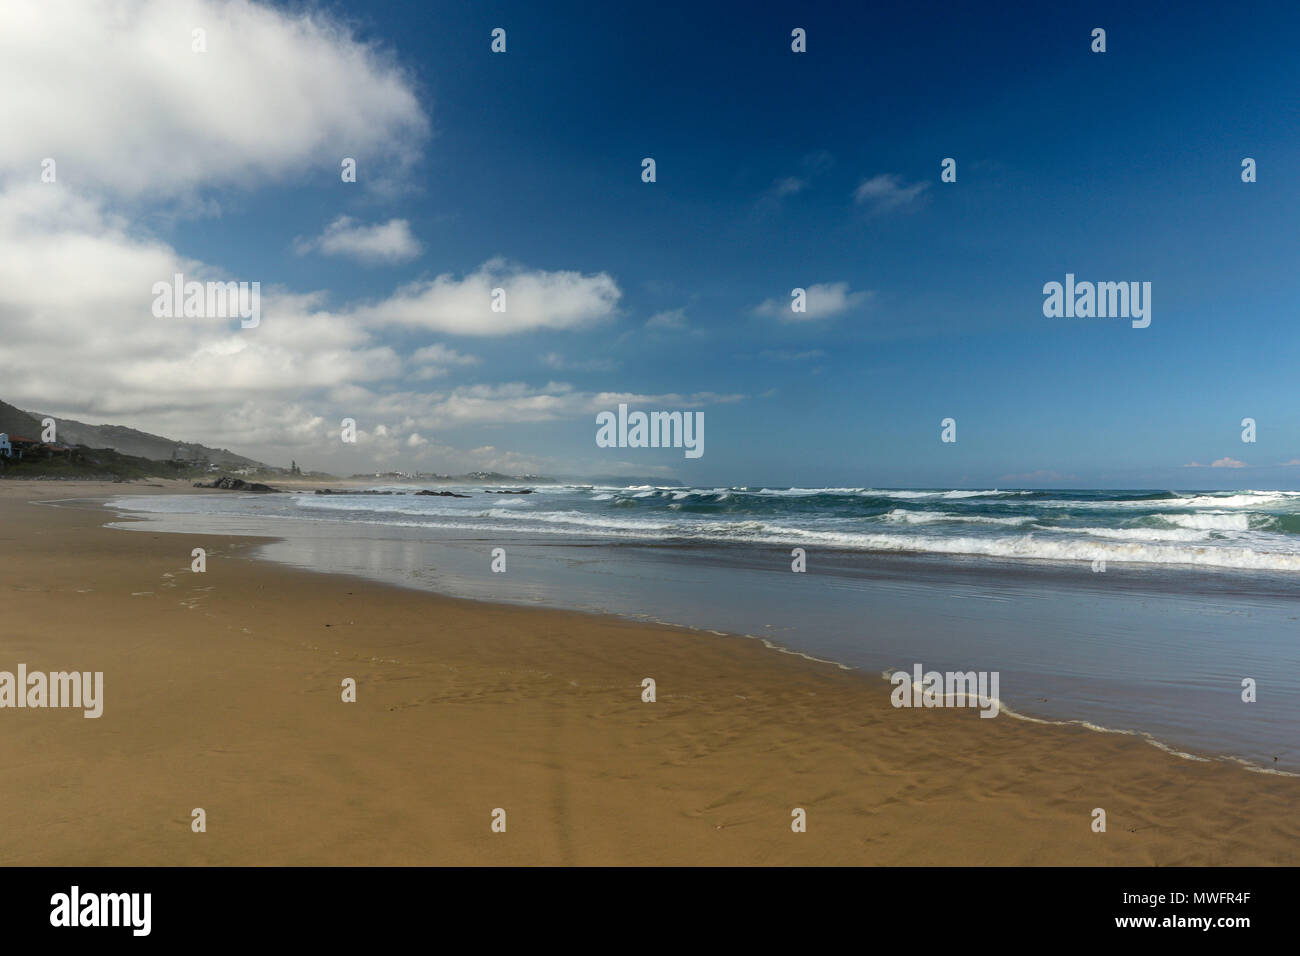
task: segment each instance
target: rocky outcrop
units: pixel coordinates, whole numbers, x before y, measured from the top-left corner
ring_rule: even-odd
[[[242,479],[229,476],[223,476],[210,482],[195,481],[192,487],[228,490],[235,490],[247,492],[275,492],[279,490],[261,483],[247,482]]]

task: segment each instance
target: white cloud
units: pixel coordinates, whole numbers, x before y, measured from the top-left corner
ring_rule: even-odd
[[[348,216],[340,216],[328,225],[321,235],[312,239],[297,239],[293,245],[300,256],[318,250],[322,255],[351,257],[368,264],[406,262],[419,255],[422,247],[411,231],[409,223],[406,219],[392,219],[385,223],[372,225],[360,225]]]
[[[409,358],[409,364],[412,369],[414,377],[418,379],[429,379],[446,375],[450,367],[455,366],[465,367],[479,364],[479,360],[476,356],[462,354],[439,343],[416,350]]]
[[[168,199],[208,186],[246,187],[309,169],[321,170],[322,182],[337,181],[343,157],[358,160],[358,183],[373,182],[416,159],[429,125],[407,75],[377,48],[358,42],[343,25],[319,11],[292,12],[242,0],[6,0],[0,6],[0,88],[5,89],[4,149],[0,151],[0,180],[37,182],[43,157],[56,159],[59,183],[118,197]],[[205,29],[207,53],[192,51],[192,30]]]
[[[477,357],[463,354],[439,344],[435,344],[418,350],[410,356],[413,362],[443,365],[474,365],[480,361]]]
[[[400,389],[400,383],[427,380],[449,369],[479,365],[479,358],[438,343],[416,349],[405,358],[378,336],[391,317],[384,304],[357,309],[328,307],[324,293],[292,293],[267,285],[262,292],[262,323],[242,330],[238,319],[159,319],[151,314],[152,284],[177,272],[199,279],[251,279],[183,256],[163,242],[131,235],[123,221],[70,191],[35,184],[7,191],[0,208],[0,364],[4,371],[3,400],[59,416],[94,422],[117,422],[187,440],[195,440],[277,460],[297,448],[301,459],[313,448],[338,456],[337,428],[342,417],[410,424],[396,430],[402,439],[446,427],[496,425],[584,418],[613,399],[579,392],[567,385],[478,384],[430,394]],[[534,289],[553,283],[552,297],[573,294],[566,274],[523,272]],[[437,448],[418,444],[405,449],[431,461]],[[676,396],[652,396],[659,408],[678,400]]]
[[[929,186],[929,182],[920,182],[905,186],[898,175],[885,173],[877,175],[863,181],[854,192],[855,203],[866,205],[879,212],[889,211],[909,204],[916,200]]]
[[[384,301],[355,310],[354,315],[360,320],[376,326],[401,325],[461,335],[497,336],[537,329],[570,329],[585,326],[612,316],[622,293],[614,279],[605,273],[585,275],[575,271],[527,270],[495,258],[459,280],[447,273],[433,280],[408,284]],[[494,288],[505,290],[505,311],[493,311]]]
[[[754,309],[755,314],[780,318],[787,321],[808,321],[831,317],[866,304],[874,294],[868,291],[850,292],[847,281],[809,285],[805,291],[805,312],[792,311],[792,298],[781,299],[773,298],[766,300]]]

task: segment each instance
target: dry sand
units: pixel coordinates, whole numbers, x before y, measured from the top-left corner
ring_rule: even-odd
[[[1300,780],[1178,758],[1131,737],[977,716],[974,710],[893,709],[884,680],[766,649],[760,643],[578,614],[461,601],[255,561],[256,539],[105,530],[109,515],[92,504],[55,508],[34,501],[189,489],[180,483],[0,482],[0,669],[104,671],[104,715],[86,720],[78,710],[0,709],[0,864],[1300,864]],[[189,571],[193,547],[207,549],[207,573]],[[658,702],[641,702],[642,678],[657,680]],[[1109,814],[1106,834],[1090,830],[1095,806]],[[358,702],[341,702],[341,681],[356,679]],[[791,832],[791,810],[807,811],[807,833]],[[207,832],[191,832],[191,810],[206,810]],[[507,812],[506,833],[490,831],[495,807]]]

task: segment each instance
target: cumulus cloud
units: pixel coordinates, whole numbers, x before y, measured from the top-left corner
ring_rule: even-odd
[[[310,239],[297,239],[294,244],[295,251],[301,255],[319,251],[322,255],[349,257],[368,264],[384,263],[393,264],[409,261],[419,255],[422,247],[411,231],[409,223],[406,219],[392,219],[385,223],[372,225],[363,225],[346,216],[340,216],[328,225],[320,236]]]
[[[440,344],[435,344],[417,350],[409,358],[409,365],[412,369],[414,377],[418,379],[429,379],[446,375],[451,367],[465,367],[479,364],[479,359],[475,356],[463,354]]]
[[[476,271],[459,278],[449,274],[403,286],[394,295],[374,305],[360,308],[354,313],[359,320],[378,326],[399,325],[469,336],[497,336],[538,329],[571,329],[589,325],[613,315],[622,293],[616,281],[604,272],[588,275],[573,271],[529,270],[497,258],[483,264]],[[495,289],[504,289],[504,310],[494,311]]]
[[[929,182],[920,182],[906,186],[898,175],[885,173],[876,175],[861,182],[854,193],[855,202],[878,212],[884,212],[910,205],[929,187]]]
[[[831,317],[866,304],[874,294],[868,291],[850,292],[847,281],[812,285],[806,288],[805,312],[793,312],[792,307],[793,298],[782,299],[770,298],[755,307],[754,312],[759,315],[779,318],[788,321],[808,321]]]
[[[247,187],[314,168],[337,181],[342,158],[357,159],[359,184],[389,175],[417,158],[429,125],[407,74],[375,47],[358,42],[344,25],[318,11],[293,12],[241,0],[6,0],[0,7],[0,88],[7,90],[0,178],[36,180],[43,157],[56,159],[59,182],[119,197],[170,198],[207,186]],[[193,50],[195,29],[203,30],[206,53]]]
[[[102,415],[159,422],[159,416],[189,409],[217,434],[229,408],[247,401],[281,401],[312,392],[338,389],[330,404],[375,400],[362,387],[404,377],[429,378],[452,366],[472,366],[479,360],[441,344],[419,348],[406,360],[377,338],[377,330],[410,304],[405,298],[359,309],[328,309],[324,294],[295,294],[272,288],[263,289],[261,324],[244,330],[237,319],[155,318],[150,312],[153,283],[179,272],[198,279],[230,279],[221,269],[180,255],[165,243],[129,236],[121,223],[68,192],[34,185],[10,192],[0,210],[0,306],[0,365],[6,369],[6,399],[49,408],[53,381],[61,407],[48,410],[71,417],[91,408]],[[433,405],[413,394],[408,400],[432,419],[486,420],[467,411],[488,406],[501,422],[560,406],[567,389],[520,392],[521,386],[476,386],[476,390],[452,392]],[[544,287],[553,273],[526,273],[531,287]],[[564,295],[567,280],[562,277],[548,295]],[[237,422],[238,434],[248,436],[243,422]],[[529,302],[527,292],[514,301]]]

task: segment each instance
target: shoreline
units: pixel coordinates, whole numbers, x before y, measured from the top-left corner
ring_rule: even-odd
[[[1093,733],[1132,737],[1171,757],[1198,762],[1220,762],[1247,772],[1300,779],[1300,772],[1271,768],[1234,754],[1181,748],[1141,729],[1104,726],[1084,717],[1057,719],[1017,711],[1003,699],[998,699],[999,713],[1011,719],[1045,726],[1081,728]],[[612,611],[597,611],[578,608],[544,608],[565,613],[577,614],[597,620],[610,619],[680,632],[756,641],[769,651],[800,658],[809,662],[859,674],[869,681],[873,675],[871,670],[835,659],[818,657],[762,635],[727,631],[661,620],[642,620]],[[449,592],[408,583],[384,582],[340,570],[303,568],[309,573],[369,582],[482,606],[531,607],[526,604],[457,595]],[[108,504],[109,498],[69,498],[35,503],[58,507],[59,500],[92,502],[99,508],[116,516],[114,523],[128,522],[147,525],[150,520],[135,513],[113,511]],[[254,543],[255,547],[283,540],[279,535],[237,535]],[[283,567],[289,566],[253,552],[249,559]],[[888,671],[874,675],[890,687]],[[193,532],[159,530],[163,534],[188,534]]]
[[[0,761],[11,770],[0,783],[0,862],[40,864],[693,863],[1294,864],[1300,857],[1295,782],[1267,770],[1249,776],[1227,758],[1202,763],[1173,757],[1127,732],[977,719],[963,711],[893,709],[878,675],[826,665],[798,651],[769,654],[767,638],[636,623],[625,618],[472,600],[292,568],[252,557],[260,538],[188,535],[209,551],[207,575],[188,579],[189,548],[172,548],[161,533],[125,534],[101,526],[111,511],[27,507],[51,486],[32,481],[41,494],[15,494],[0,483],[4,575],[11,619],[40,622],[40,629],[0,629],[0,665],[104,670],[105,717],[0,710],[19,732],[0,736]],[[85,498],[152,492],[146,483],[106,483]],[[499,806],[510,813],[507,834],[491,833],[488,814]],[[358,703],[341,703],[338,679],[357,679]],[[808,833],[790,832],[792,807],[808,809]],[[190,832],[189,811],[207,808],[208,833]],[[642,703],[640,680],[655,677],[658,700]],[[1105,807],[1109,831],[1092,833],[1090,813]],[[14,835],[42,833],[39,846]]]
[[[249,516],[241,504],[234,508],[246,521],[218,511],[132,511],[128,498],[114,498],[124,519],[109,526],[176,534],[237,534],[262,540],[257,557],[288,567],[360,578],[429,593],[492,604],[569,610],[702,633],[753,638],[769,649],[889,679],[889,672],[918,659],[945,669],[931,652],[922,653],[920,632],[934,616],[929,607],[914,606],[901,618],[879,591],[859,590],[850,603],[873,607],[876,618],[893,613],[892,632],[911,635],[887,652],[844,631],[844,616],[794,624],[785,610],[744,603],[717,573],[722,569],[761,575],[787,560],[780,549],[740,545],[683,547],[678,543],[516,536],[495,541],[512,544],[510,577],[455,568],[478,568],[486,538],[472,532],[397,528],[405,545],[366,524],[349,526],[330,515],[304,521]],[[1000,661],[987,664],[1011,679],[1017,692],[998,703],[1010,719],[1131,736],[1184,760],[1216,760],[1259,773],[1300,777],[1300,766],[1285,747],[1300,714],[1271,714],[1271,725],[1259,721],[1266,712],[1237,713],[1201,711],[1169,695],[1157,704],[1125,704],[1147,691],[1142,686],[1106,687],[1100,692],[1071,677],[1060,659],[1039,658],[1036,671],[1018,673],[1004,646]],[[894,555],[840,556],[818,552],[818,578],[838,590],[875,581],[926,585],[931,600],[946,601],[954,592],[1024,601],[1026,593],[1123,599],[1129,609],[1157,594],[1168,601],[1163,612],[1151,612],[1128,626],[1155,635],[1168,631],[1162,613],[1181,614],[1181,603],[1211,591],[1238,601],[1247,595],[1267,601],[1280,596],[1271,576],[1242,583],[1217,580],[1246,572],[1205,569],[1192,584],[1160,567],[1103,576],[1079,568],[1046,568],[997,558],[953,565],[929,555],[910,561]],[[990,640],[989,625],[977,613],[962,617],[959,654]],[[382,549],[340,561],[329,544],[333,535],[352,533]],[[687,593],[665,593],[658,589],[668,579],[699,576],[710,582],[706,607]],[[1045,622],[1030,615],[996,621],[995,631],[1028,635]],[[1087,607],[1075,606],[1070,615],[1086,622],[1060,639],[1086,640],[1095,623]],[[578,573],[557,576],[541,566],[584,568],[594,562],[605,566],[608,577]],[[1292,688],[1274,683],[1269,701],[1281,700]],[[420,571],[410,567],[410,549],[420,549]],[[518,548],[534,559],[532,567],[517,563]],[[826,592],[804,590],[812,604],[819,604]],[[948,655],[946,663],[964,671],[967,661]],[[629,603],[619,583],[642,597]],[[1299,612],[1288,589],[1280,593]]]

